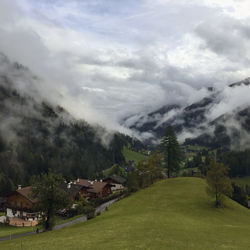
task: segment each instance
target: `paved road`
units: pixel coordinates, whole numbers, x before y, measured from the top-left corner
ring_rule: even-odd
[[[98,207],[97,207],[95,211],[95,215],[102,213],[104,210],[105,212],[107,208],[112,204],[118,200],[120,199],[118,198],[115,199],[110,201],[109,201],[105,203],[104,203]]]
[[[79,222],[83,222],[87,221],[87,216],[85,215],[76,219],[62,224],[57,225],[52,229],[54,230],[58,230],[63,228],[74,224]]]
[[[58,230],[68,226],[72,225],[76,223],[83,222],[87,221],[87,216],[85,215],[83,216],[71,221],[63,223],[63,224],[56,225],[53,230]],[[33,232],[29,232],[20,234],[11,235],[7,237],[4,237],[0,238],[0,242],[18,238],[27,236],[32,235],[37,233],[35,231],[31,231]],[[118,200],[120,198],[116,198],[116,199],[109,201],[103,204],[96,208],[95,213],[95,215],[99,214],[106,210],[109,206]]]

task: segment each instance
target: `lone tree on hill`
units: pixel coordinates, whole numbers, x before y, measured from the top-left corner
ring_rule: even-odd
[[[162,154],[158,151],[155,151],[155,152],[151,154],[149,158],[147,163],[150,174],[151,185],[152,184],[155,182],[155,181],[163,178],[163,173],[162,175],[163,169],[163,158]]]
[[[32,188],[33,196],[38,198],[37,209],[42,212],[43,217],[43,221],[45,230],[52,230],[55,223],[55,214],[57,210],[67,207],[70,203],[70,199],[68,195],[60,187],[64,180],[60,174],[58,174],[51,170],[48,171],[50,172],[41,174],[41,176],[37,176],[33,177],[32,182]]]
[[[208,185],[207,190],[207,194],[213,197],[215,197],[215,205],[216,207],[223,206],[223,203],[225,195],[231,197],[233,189],[232,186],[230,178],[227,176],[228,172],[228,167],[227,167],[222,163],[217,163],[215,158],[213,158],[210,164],[209,171],[208,169],[206,180]]]
[[[161,146],[163,150],[164,158],[165,162],[165,166],[167,169],[167,173],[169,179],[170,177],[172,172],[177,172],[180,168],[181,156],[181,152],[179,144],[177,140],[176,135],[174,129],[170,126],[169,126],[166,131],[163,137],[161,142]]]

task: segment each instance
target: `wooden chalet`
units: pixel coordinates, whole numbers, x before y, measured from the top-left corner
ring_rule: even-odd
[[[94,181],[93,183],[87,191],[89,195],[87,195],[91,198],[102,198],[107,196],[113,193],[112,192],[111,187],[113,186],[108,183],[100,181]]]
[[[88,198],[89,196],[88,190],[91,186],[93,183],[93,182],[86,179],[77,179],[76,184],[80,185],[81,186],[80,193],[81,197]]]
[[[33,197],[32,196],[32,188],[33,187],[29,186],[23,188],[22,189],[20,185],[17,190],[13,192],[7,197],[6,205],[6,216],[10,218],[16,217],[21,218],[27,220],[38,220],[39,216],[39,212],[35,211],[35,205],[38,201],[38,199]]]
[[[82,186],[80,184],[69,182],[71,183],[64,183],[59,187],[73,200],[75,200],[78,196],[82,196],[81,195]]]
[[[76,183],[82,186],[81,190],[80,191],[82,197],[89,198],[102,198],[107,196],[111,194],[112,192],[111,188],[112,186],[111,184],[101,181],[91,181],[84,179],[78,179]]]

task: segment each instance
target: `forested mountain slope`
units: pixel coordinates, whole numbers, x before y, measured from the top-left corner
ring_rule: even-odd
[[[111,132],[104,128],[97,125],[91,125],[83,120],[77,120],[63,108],[55,105],[39,96],[39,93],[32,89],[32,83],[36,80],[26,68],[16,63],[11,63],[2,53],[0,56],[0,169],[0,197],[6,195],[6,192],[14,188],[18,184],[27,184],[31,176],[39,174],[51,168],[61,173],[68,179],[78,177],[89,177],[99,171],[110,167],[115,163],[121,164],[125,161],[122,151],[123,147],[131,138],[118,133]],[[29,91],[21,91],[21,85],[25,80],[25,83],[30,82],[30,87]]]
[[[147,132],[152,134],[151,143],[160,139],[166,129],[169,125],[173,126],[178,135],[180,140],[190,139],[186,143],[205,145],[214,148],[221,147],[238,148],[236,149],[250,147],[250,78],[229,85],[220,90],[209,89],[207,96],[196,102],[184,107],[177,104],[164,106],[160,109],[145,115],[137,115],[137,118],[133,117],[129,117],[122,122],[132,129],[141,132]]]

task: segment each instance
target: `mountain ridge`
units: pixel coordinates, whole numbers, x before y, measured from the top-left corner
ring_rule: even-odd
[[[99,125],[90,125],[87,121],[76,119],[64,108],[51,102],[47,99],[39,95],[39,91],[34,87],[34,83],[37,79],[28,69],[17,63],[10,62],[6,56],[0,53],[0,117],[1,121],[0,126],[0,195],[6,195],[9,191],[14,190],[17,184],[27,185],[31,176],[47,172],[49,168],[61,173],[66,179],[74,179],[79,177],[88,178],[105,169],[109,168],[116,163],[121,165],[125,163],[125,159],[122,152],[124,146],[129,143],[136,144],[136,140],[115,131],[111,131]]]
[[[227,123],[234,121],[235,132],[238,136],[243,133],[248,135],[249,129],[250,129],[247,121],[249,121],[250,100],[245,102],[245,103],[233,106],[229,111],[226,106],[228,102],[230,105],[230,98],[235,99],[239,98],[239,102],[240,104],[241,95],[244,94],[244,90],[250,91],[250,77],[243,80],[229,85],[228,85],[223,89],[219,91],[214,90],[209,91],[209,94],[200,100],[185,107],[181,107],[177,105],[164,106],[161,108],[145,115],[139,116],[137,120],[135,119],[134,124],[129,124],[129,128],[133,129],[141,133],[145,132],[149,132],[152,136],[148,143],[159,140],[164,133],[166,128],[170,125],[173,126],[181,140],[186,140],[195,144],[195,140],[192,141],[192,138],[197,138],[201,135],[206,133],[210,135],[212,140],[214,139],[215,133],[219,126],[224,126],[225,131],[230,130],[230,126],[227,127]],[[227,138],[227,142],[221,144],[224,146],[231,140],[229,147],[238,147],[240,143],[238,139],[236,144],[231,142],[236,138],[231,136],[233,134],[228,132]],[[217,113],[224,108],[226,112]],[[125,120],[124,124],[128,124],[126,120]]]

